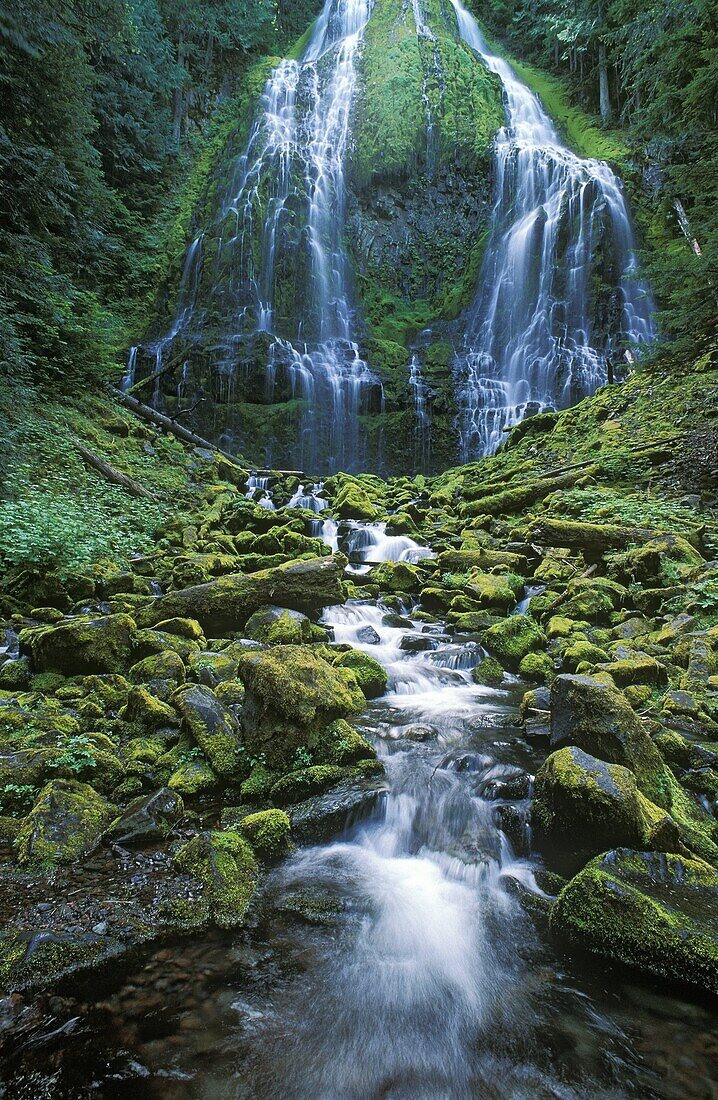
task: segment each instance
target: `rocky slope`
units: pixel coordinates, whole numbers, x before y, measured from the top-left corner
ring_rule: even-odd
[[[387,678],[376,660],[335,642],[317,620],[320,609],[350,597],[378,599],[389,616],[416,599],[425,620],[480,642],[488,654],[475,670],[479,681],[497,682],[508,672],[523,679],[525,736],[546,753],[535,783],[532,834],[546,865],[545,888],[555,901],[527,899],[538,920],[548,916],[557,941],[717,991],[715,897],[718,886],[718,612],[715,400],[718,365],[715,350],[685,369],[678,391],[675,363],[635,376],[564,413],[535,416],[514,429],[500,454],[431,479],[335,475],[322,490],[344,546],[347,521],[379,521],[431,548],[435,558],[379,564],[365,578],[345,574],[346,558],[315,537],[316,513],[287,507],[299,478],[270,474],[275,512],[245,498],[246,469],[215,451],[173,443],[119,407],[110,411],[92,445],[116,467],[136,476],[142,452],[146,483],[173,485],[176,497],[141,556],[113,555],[60,572],[9,570],[3,580],[0,662],[0,782],[3,902],[0,970],[4,988],[16,991],[54,982],[61,974],[103,965],[157,937],[241,924],[263,867],[284,856],[294,840],[324,839],[342,825],[346,810],[374,797],[382,775],[373,750],[351,725],[369,698],[382,694]],[[511,613],[527,584],[534,594],[519,614]]]

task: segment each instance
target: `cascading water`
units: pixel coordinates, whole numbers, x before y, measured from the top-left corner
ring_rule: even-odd
[[[220,394],[231,400],[234,379],[249,341],[266,357],[265,401],[284,396],[294,403],[293,442],[282,447],[282,458],[299,468],[358,469],[362,463],[360,416],[373,392],[381,389],[353,341],[347,258],[343,242],[345,203],[344,165],[350,112],[356,84],[355,60],[373,0],[326,0],[301,61],[285,59],[270,74],[246,149],[237,160],[221,214],[222,230],[215,256],[206,255],[200,234],[188,251],[172,324],[165,336],[144,346],[157,380],[154,403],[161,401],[159,382],[169,355],[209,355]],[[197,292],[206,266],[210,287],[210,308],[197,309]]]
[[[456,0],[451,0],[462,38],[500,78],[504,87],[507,124],[495,141],[496,194],[490,239],[458,366],[460,415],[458,423],[463,461],[496,450],[506,429],[532,411],[570,406],[607,381],[607,362],[654,338],[650,292],[638,276],[631,221],[621,183],[605,162],[578,158],[564,146],[536,96],[518,80],[510,65],[490,52],[472,15]],[[610,289],[608,299],[599,306],[594,299],[596,277]]]

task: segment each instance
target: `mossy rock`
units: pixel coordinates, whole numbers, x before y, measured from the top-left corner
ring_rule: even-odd
[[[179,793],[163,788],[148,795],[143,795],[133,800],[121,814],[111,824],[104,837],[105,843],[117,844],[123,847],[145,846],[164,839],[168,834],[175,823],[183,817],[184,805]]]
[[[273,863],[285,857],[291,850],[291,823],[289,817],[283,810],[273,808],[248,815],[239,822],[238,831],[248,840],[256,854],[267,863]]]
[[[388,674],[381,664],[374,658],[360,650],[351,650],[340,654],[335,659],[333,663],[335,667],[349,669],[354,672],[360,688],[367,699],[377,698],[385,693],[388,681]]]
[[[492,654],[508,668],[517,669],[522,659],[529,653],[542,648],[546,645],[546,637],[536,621],[525,615],[517,614],[506,618],[488,629],[484,636],[485,644]]]
[[[178,721],[176,711],[145,687],[135,686],[129,691],[127,704],[120,713],[120,717],[127,722],[135,722],[150,729],[154,729],[169,725],[177,725]]]
[[[519,672],[524,678],[540,683],[550,682],[556,674],[553,660],[546,652],[534,652],[526,654],[522,659],[519,665]]]
[[[185,663],[192,654],[201,651],[200,641],[188,638],[182,635],[170,633],[163,630],[141,629],[136,632],[134,640],[134,656],[138,662],[152,656],[170,651],[176,653]]]
[[[214,690],[222,682],[235,680],[237,675],[237,661],[230,654],[205,650],[191,655],[188,662],[188,674],[191,679]]]
[[[247,774],[248,768],[236,723],[231,713],[216,697],[210,688],[196,684],[187,684],[178,689],[172,696],[172,703],[181,717],[184,729],[188,731],[205,754],[215,772],[222,777],[239,778]]]
[[[366,760],[376,760],[376,751],[345,719],[337,719],[318,733],[309,735],[307,744],[315,761],[322,763],[336,764],[345,767]]]
[[[592,643],[586,638],[580,638],[576,641],[572,638],[564,650],[562,655],[565,666],[569,669],[574,670],[582,663],[587,663],[591,665],[596,665],[609,659],[606,651]]]
[[[348,775],[346,769],[330,764],[316,765],[290,772],[282,776],[273,786],[270,793],[273,801],[280,805],[290,805],[301,801],[313,795],[321,793],[338,783]]]
[[[364,709],[366,701],[353,669],[333,666],[308,647],[277,646],[262,652],[249,651],[239,657],[239,672],[247,690],[242,715],[245,743],[250,754],[259,759],[264,758],[269,769],[284,770],[290,766],[296,750],[304,745],[310,731],[318,732],[335,719],[349,716]]]
[[[203,894],[197,905],[197,909],[205,920],[210,920],[222,928],[235,928],[242,924],[256,886],[258,871],[256,859],[247,840],[235,830],[203,832],[194,837],[177,852],[174,861],[178,869],[198,880],[203,886]]]
[[[253,613],[269,603],[275,603],[307,613],[315,612],[328,605],[343,602],[341,578],[347,560],[341,555],[286,562],[274,568],[261,570],[248,576],[244,574],[228,574],[202,585],[194,586],[156,598],[147,608],[137,614],[140,625],[148,627],[167,618],[195,618],[209,637],[242,630]]]
[[[564,873],[573,873],[591,857],[612,847],[677,849],[678,829],[665,812],[647,802],[638,791],[635,776],[628,768],[597,759],[575,746],[567,746],[549,756],[536,775],[532,817],[536,844],[554,868]]]
[[[277,773],[269,770],[262,764],[254,764],[248,778],[243,781],[240,787],[240,793],[243,799],[250,803],[262,802],[268,799],[271,789],[278,777]]]
[[[116,814],[116,809],[88,784],[72,780],[54,779],[47,784],[40,793],[30,813],[23,823],[17,838],[17,855],[19,864],[41,869],[82,859],[97,847],[104,830]]]
[[[21,630],[20,641],[24,651],[30,653],[36,671],[41,672],[50,670],[69,675],[84,675],[92,673],[119,673],[127,669],[131,661],[136,626],[134,620],[128,615],[119,614],[106,616],[82,616],[65,620],[60,624]]]
[[[643,545],[612,556],[610,566],[611,572],[623,580],[640,584],[648,589],[665,587],[682,583],[693,573],[705,564],[703,557],[684,537],[676,534],[665,534],[644,543]]]
[[[715,869],[702,861],[671,854],[633,851],[620,847],[596,858],[574,877],[561,892],[551,914],[550,924],[553,934],[585,950],[657,975],[690,983],[716,994],[718,989],[718,874]]]
[[[259,609],[250,618],[246,625],[244,632],[247,638],[269,645],[300,644],[311,640],[311,623],[308,617],[299,611],[268,605]]]
[[[472,675],[475,682],[484,686],[493,687],[498,687],[502,684],[504,676],[504,671],[500,663],[494,658],[490,656],[486,656],[473,670]]]
[[[128,677],[134,684],[148,684],[156,680],[169,680],[178,684],[184,682],[186,675],[185,665],[181,657],[174,650],[164,650],[158,653],[153,654],[134,664],[129,670]]]
[[[170,776],[167,784],[170,789],[183,796],[188,797],[204,794],[217,786],[219,778],[205,758],[194,758],[179,763],[179,765]]]
[[[379,586],[382,590],[394,593],[409,593],[419,591],[423,582],[423,572],[412,563],[387,561],[380,564],[372,573],[372,582]]]
[[[600,665],[601,671],[608,673],[619,687],[624,687],[628,685],[647,684],[652,685],[665,684],[668,679],[668,672],[665,665],[646,653],[633,652],[630,656],[622,656],[612,661],[608,661]]]
[[[669,810],[671,806],[671,779],[656,748],[640,720],[624,696],[611,682],[592,676],[563,674],[554,679],[551,695],[551,744],[553,748],[575,745],[601,760],[630,768],[635,774],[639,790],[651,801]]]
[[[164,632],[198,642],[201,644],[205,641],[201,625],[197,620],[189,618],[181,618],[177,617],[172,619],[162,620],[156,624],[156,629],[161,632]]]
[[[467,587],[470,592],[476,595],[481,606],[507,611],[515,606],[518,597],[523,587],[523,582],[521,578],[509,573],[479,573],[472,571],[470,575]]]

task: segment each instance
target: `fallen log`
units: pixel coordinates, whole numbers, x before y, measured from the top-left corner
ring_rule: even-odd
[[[540,499],[557,490],[572,488],[580,478],[593,475],[598,468],[594,465],[552,478],[542,478],[515,488],[510,488],[475,500],[462,507],[462,516],[496,515],[519,512]]]
[[[125,393],[109,385],[108,390],[118,400],[139,417],[152,423],[189,444],[216,452],[229,462],[239,471],[245,474],[244,468],[239,464],[234,456],[223,450],[208,440],[198,435],[164,414],[142,403],[128,393]]]
[[[74,439],[74,445],[84,460],[92,467],[97,470],[109,481],[120,486],[135,497],[157,501],[158,498],[141,484],[118,470],[88,448],[80,440]]]

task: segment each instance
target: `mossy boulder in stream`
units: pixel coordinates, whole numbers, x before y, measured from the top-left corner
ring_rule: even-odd
[[[718,871],[701,860],[684,858],[679,855],[647,852],[618,848],[594,859],[562,890],[552,911],[550,924],[553,934],[588,951],[651,973],[691,983],[718,994]]]
[[[350,650],[339,655],[333,662],[336,668],[348,669],[352,670],[363,693],[368,700],[384,695],[388,680],[388,674],[381,664],[374,658],[360,650]]]
[[[245,816],[239,823],[238,831],[248,840],[256,854],[268,863],[277,861],[287,855],[291,849],[291,823],[286,813],[282,809],[272,808]]]
[[[527,654],[545,647],[546,637],[538,624],[527,615],[517,614],[506,618],[488,629],[484,636],[485,644],[492,654],[508,668],[516,669]]]
[[[550,755],[537,773],[532,815],[536,844],[552,865],[564,873],[574,872],[591,857],[612,847],[651,848],[674,851],[680,846],[677,828],[665,812],[648,802],[638,791],[635,776],[628,768],[597,759],[575,746],[568,746]]]
[[[627,767],[634,772],[639,790],[651,801],[665,808],[671,807],[670,779],[660,755],[643,725],[623,694],[609,681],[592,676],[563,674],[554,679],[551,695],[551,745],[554,749],[573,744],[601,760]]]
[[[216,697],[210,688],[196,683],[181,686],[172,696],[172,702],[182,718],[183,726],[192,736],[206,756],[215,772],[224,777],[241,777],[248,772],[236,723],[231,713]]]
[[[312,625],[308,617],[302,613],[291,609],[268,605],[257,610],[247,622],[244,632],[247,638],[270,645],[285,644],[300,644],[311,640]]]

